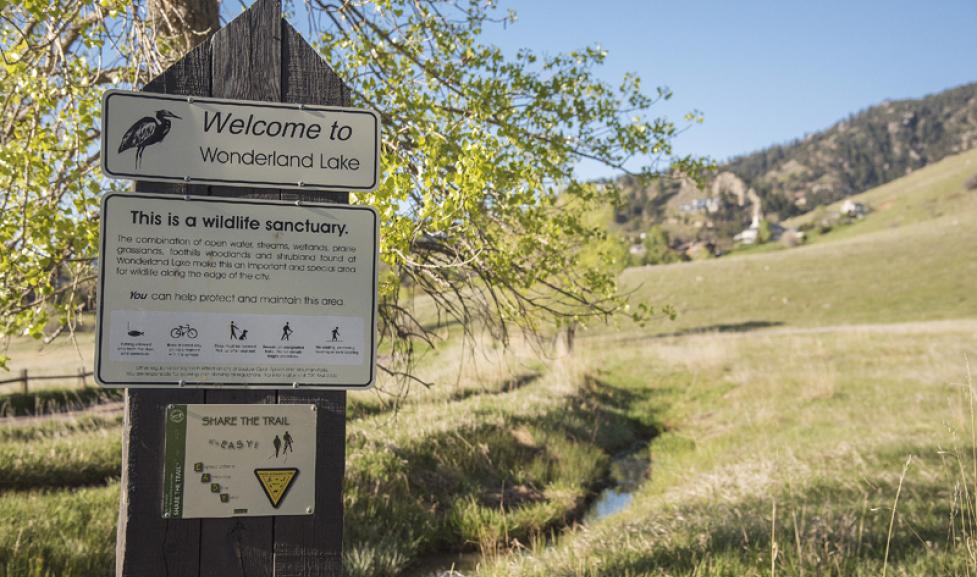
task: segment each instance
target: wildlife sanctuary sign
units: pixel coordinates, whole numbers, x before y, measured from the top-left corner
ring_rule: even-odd
[[[165,95],[111,90],[103,97],[102,168],[107,177],[195,183],[365,192],[375,190],[379,181],[380,119],[376,112],[364,109]]]
[[[216,386],[368,388],[374,378],[378,216],[373,208],[347,205],[317,205],[266,200],[207,197],[152,196],[132,193],[112,193],[103,197],[95,379],[105,386]]]

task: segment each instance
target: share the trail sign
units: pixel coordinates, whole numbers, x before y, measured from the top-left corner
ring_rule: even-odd
[[[253,405],[176,404],[166,407],[164,461],[163,518],[209,518],[287,515],[312,515],[315,509],[316,406],[307,404],[273,405]]]
[[[215,256],[231,268],[183,262],[187,254],[146,254],[129,256],[173,261],[126,264],[125,275],[136,270],[137,300],[118,283],[100,294],[100,307],[109,312],[100,327],[109,333],[101,351],[103,381],[146,382],[135,370],[176,386],[126,389],[125,425],[116,564],[116,577],[341,577],[346,391],[298,388],[234,390],[235,379],[215,374],[222,358],[238,364],[239,374],[332,371],[335,384],[357,384],[371,359],[372,322],[351,313],[370,309],[374,287],[365,285],[375,263],[360,254],[360,243],[375,242],[375,213],[350,209],[361,221],[333,214],[322,203],[348,204],[348,192],[377,186],[377,124],[375,115],[349,108],[349,88],[281,15],[280,0],[259,0],[141,89],[140,93],[109,93],[103,159],[107,174],[136,179],[136,193],[171,196],[159,206],[139,195],[109,197],[107,213],[125,204],[126,227],[142,228],[104,239],[123,250],[152,248],[137,237],[197,241],[202,254],[207,241],[228,243],[211,249],[252,253]],[[279,284],[281,298],[299,297],[303,306],[317,306],[315,327],[300,327],[290,311],[251,278],[238,285],[215,277],[259,260],[244,242],[280,244],[261,251],[297,264],[312,254],[319,266],[332,266],[318,256],[336,256],[356,243],[356,272],[344,271],[346,284],[357,285],[357,295],[309,304],[304,297],[329,299],[327,286],[306,273],[266,281]],[[172,234],[164,229],[182,227],[189,217],[220,217],[209,232]],[[224,311],[196,306],[183,318],[175,299],[188,299],[195,297],[235,304]],[[191,379],[172,375],[186,369],[217,388],[190,388]],[[143,306],[141,295],[156,293],[158,306]],[[282,135],[302,142],[299,148],[282,147]],[[162,278],[186,273],[185,286]],[[189,282],[197,274],[215,284]],[[351,365],[362,374],[346,374]]]
[[[380,119],[378,114],[372,110],[286,103],[276,103],[141,93],[113,90],[103,97],[102,170],[109,177],[209,184],[352,191],[373,191],[379,182]]]

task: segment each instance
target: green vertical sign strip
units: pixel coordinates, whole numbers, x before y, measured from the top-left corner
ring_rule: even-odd
[[[181,518],[183,513],[184,490],[186,482],[185,460],[188,412],[187,405],[180,404],[166,406],[164,450],[163,485],[163,496],[162,513],[164,518]]]

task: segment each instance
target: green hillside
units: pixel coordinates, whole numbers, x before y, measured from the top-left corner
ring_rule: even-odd
[[[949,159],[859,196],[876,210],[858,223],[834,229],[801,248],[731,256],[707,261],[627,269],[623,284],[643,298],[676,306],[677,320],[589,333],[574,355],[605,386],[643,392],[663,427],[646,452],[652,471],[626,509],[600,522],[570,531],[551,544],[536,543],[529,551],[490,559],[477,575],[484,577],[810,576],[858,577],[977,574],[972,545],[977,539],[977,511],[973,508],[977,447],[977,391],[971,368],[977,351],[977,226],[977,191],[965,192],[961,182],[977,168],[977,152]]]
[[[903,178],[851,197],[852,201],[863,203],[871,212],[866,217],[849,226],[835,230],[830,234],[812,239],[816,241],[843,239],[881,230],[903,227],[948,215],[963,219],[973,218],[977,210],[977,191],[967,191],[964,184],[967,179],[977,174],[977,149],[952,156]],[[821,209],[787,220],[785,226],[798,228],[808,223],[814,223],[824,214],[836,214],[845,201],[838,201]]]
[[[774,146],[733,159],[724,166],[757,191],[767,204],[782,216],[798,210],[807,210],[891,181],[947,157],[970,149],[977,145],[977,84],[968,84],[916,99],[886,101],[850,116],[828,128],[787,144]],[[803,197],[805,204],[794,204]]]
[[[789,143],[776,145],[723,162],[703,183],[698,185],[687,179],[664,179],[648,185],[628,176],[619,180],[627,196],[626,204],[615,216],[616,224],[628,232],[637,233],[656,225],[664,227],[678,245],[685,246],[694,241],[710,242],[726,249],[732,247],[732,237],[751,222],[754,202],[758,199],[767,220],[780,221],[814,211],[824,206],[906,176],[950,156],[972,150],[977,144],[977,84],[969,84],[920,98],[884,102],[853,115],[825,129]]]
[[[788,250],[728,257],[714,260],[627,269],[622,276],[623,288],[636,291],[636,298],[674,306],[679,314],[675,320],[656,323],[654,331],[663,333],[692,330],[739,330],[786,325],[850,324],[977,317],[977,292],[973,291],[977,277],[977,229],[977,193],[964,190],[963,181],[977,170],[977,150],[953,157],[857,197],[875,210],[858,223],[835,229],[808,245]]]

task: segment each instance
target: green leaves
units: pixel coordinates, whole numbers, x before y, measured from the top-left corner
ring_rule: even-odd
[[[453,4],[391,0],[378,11],[359,1],[328,8],[329,25],[320,31],[320,48],[339,74],[351,82],[358,104],[384,111],[383,163],[387,178],[376,195],[357,195],[357,201],[378,206],[385,218],[383,259],[396,273],[384,287],[382,313],[385,335],[395,338],[422,324],[402,308],[405,288],[418,289],[442,311],[470,330],[474,321],[505,340],[511,326],[534,331],[549,323],[558,325],[603,318],[623,310],[627,300],[616,292],[616,276],[627,256],[616,241],[607,240],[603,220],[587,218],[617,203],[617,188],[575,180],[572,169],[581,158],[620,168],[642,159],[641,174],[654,175],[669,167],[677,127],[667,119],[646,117],[655,102],[672,97],[668,88],[659,88],[654,98],[643,94],[639,77],[628,74],[616,89],[597,78],[596,73],[607,52],[595,45],[563,55],[541,56],[525,49],[507,58],[499,48],[481,43],[479,33],[498,18],[492,6],[479,2]],[[691,158],[678,160],[676,167],[694,172],[700,163]]]
[[[398,0],[331,2],[312,1],[317,48],[354,90],[354,104],[378,109],[383,116],[382,183],[376,194],[356,194],[355,202],[376,206],[382,218],[381,255],[386,267],[380,287],[382,337],[392,342],[392,367],[402,360],[408,368],[415,341],[432,339],[434,314],[419,318],[406,295],[420,295],[434,304],[438,318],[456,320],[468,331],[481,326],[505,340],[513,329],[537,331],[546,327],[602,319],[624,310],[626,299],[616,291],[616,276],[623,261],[618,241],[609,239],[597,214],[620,201],[616,186],[578,181],[572,171],[582,158],[618,168],[634,166],[646,177],[677,168],[693,172],[702,164],[693,158],[673,159],[671,142],[679,130],[670,120],[648,115],[655,103],[672,95],[666,87],[647,97],[637,76],[628,75],[615,87],[596,76],[607,54],[599,45],[549,57],[522,50],[511,56],[479,39],[484,28],[515,20],[515,14],[499,14],[493,3]],[[71,322],[85,303],[85,284],[93,277],[97,238],[97,200],[104,183],[96,169],[100,87],[139,80],[158,70],[162,61],[141,9],[123,0],[64,0],[58,3],[22,1],[5,9],[0,32],[3,57],[0,75],[0,194],[4,202],[0,222],[2,292],[0,306],[4,334],[41,335]]]
[[[92,89],[102,73],[95,52],[102,47],[99,22],[103,9],[92,2],[71,1],[67,2],[21,2],[4,8],[5,17],[0,23],[0,47],[3,56],[0,77],[0,205],[0,243],[4,247],[0,259],[0,318],[4,335],[18,334],[41,338],[63,326],[72,324],[82,304],[78,289],[94,276],[91,264],[96,252],[98,183],[92,170],[98,155],[94,147],[100,92]],[[114,8],[120,2],[103,2],[106,8]]]

